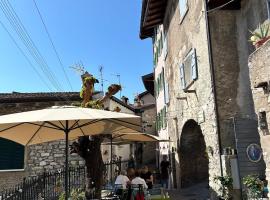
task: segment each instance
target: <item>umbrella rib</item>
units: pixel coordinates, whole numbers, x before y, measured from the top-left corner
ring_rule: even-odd
[[[35,132],[27,143],[26,146],[30,143],[39,131],[44,125],[46,122],[43,122],[42,125],[40,125],[36,132]]]
[[[64,124],[60,121],[58,121],[62,126],[63,130],[65,128]]]
[[[42,125],[30,122],[26,122],[26,124],[29,124],[37,126],[41,126]],[[44,125],[42,126],[48,128],[58,130],[60,129],[52,127],[51,126],[47,126]],[[62,130],[62,129],[61,128],[61,130]]]
[[[23,122],[24,123],[17,124],[10,127],[6,128],[2,130],[0,130],[0,132],[3,132],[16,127],[21,125],[25,123]]]
[[[120,123],[116,121],[114,121],[110,119],[104,119],[106,120],[119,125],[123,126],[127,128],[132,129],[136,131],[136,129],[129,127]],[[137,125],[135,126],[137,126],[141,128],[141,126]],[[127,121],[126,123],[128,123]]]
[[[141,125],[136,124],[125,121],[119,119],[115,119],[111,118],[112,119],[106,119],[115,123],[117,123],[115,121],[121,122],[124,123],[129,124],[133,126],[136,126],[141,128]],[[120,125],[122,125],[121,123]]]
[[[69,130],[75,130],[73,129],[81,128],[88,125],[99,122],[100,121],[102,120],[100,119],[98,120],[96,120],[89,122],[86,123],[78,126],[77,127],[73,127],[72,129]]]
[[[74,124],[70,127],[70,131],[71,130],[76,126],[74,125],[78,124],[79,120],[76,120]]]
[[[55,129],[60,130],[64,130],[62,127],[58,126],[55,124],[51,122],[47,121],[44,122],[48,124],[49,124],[55,127]],[[51,126],[50,128],[52,128]]]

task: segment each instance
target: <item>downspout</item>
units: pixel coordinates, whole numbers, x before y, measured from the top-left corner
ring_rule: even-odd
[[[216,85],[215,74],[213,61],[212,46],[210,28],[209,24],[208,7],[208,0],[206,0],[204,1],[205,7],[205,15],[206,27],[207,35],[208,51],[210,68],[211,78],[211,83],[213,92],[214,106],[215,113],[216,117],[217,133],[218,137],[219,153],[220,167],[221,168],[220,171],[222,177],[223,175],[223,170],[221,154],[222,152],[221,138],[220,133],[220,129],[219,116],[217,100]]]

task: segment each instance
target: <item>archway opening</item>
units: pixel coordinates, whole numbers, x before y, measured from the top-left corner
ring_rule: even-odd
[[[203,182],[208,182],[209,176],[208,167],[209,163],[208,156],[206,150],[205,140],[200,127],[195,120],[188,120],[185,124],[182,130],[179,147],[180,165],[180,173],[181,187],[187,187]]]

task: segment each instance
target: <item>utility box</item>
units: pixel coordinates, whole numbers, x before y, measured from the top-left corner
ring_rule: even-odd
[[[235,190],[239,190],[241,189],[241,185],[239,171],[238,164],[237,155],[222,155],[222,161],[223,171],[224,175],[227,175],[232,177],[233,179],[233,189]]]

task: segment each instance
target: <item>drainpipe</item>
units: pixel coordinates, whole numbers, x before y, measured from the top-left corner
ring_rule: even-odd
[[[213,58],[212,49],[211,36],[209,23],[208,8],[208,0],[206,0],[204,1],[205,7],[205,14],[206,28],[207,34],[208,50],[209,60],[211,76],[211,82],[213,90],[214,100],[214,108],[216,117],[217,133],[218,137],[219,153],[219,157],[221,170],[220,172],[222,177],[223,175],[223,170],[221,154],[222,152],[221,138],[220,133],[220,128],[219,117],[217,101],[216,88],[215,72],[214,69]]]

